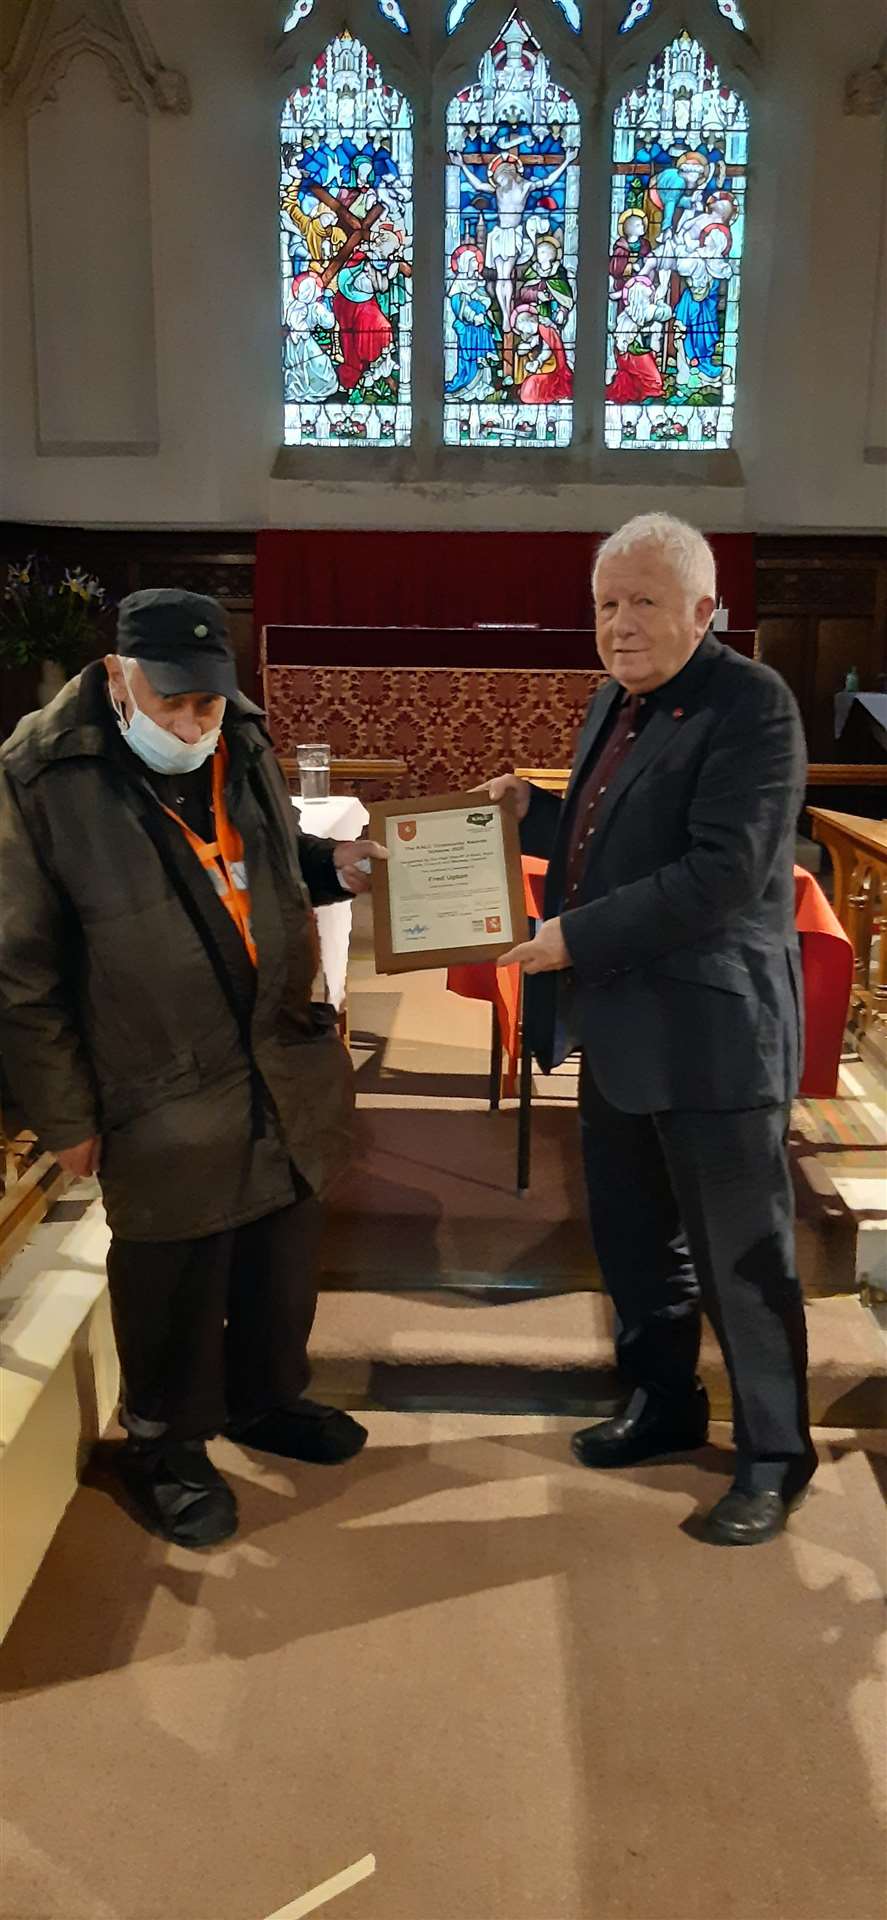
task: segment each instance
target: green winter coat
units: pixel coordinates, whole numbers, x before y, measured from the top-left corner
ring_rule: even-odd
[[[0,751],[0,1042],[5,1108],[33,1129],[47,1149],[62,1150],[96,1134],[102,1137],[101,1187],[111,1230],[125,1240],[195,1239],[258,1218],[293,1199],[292,1164],[316,1192],[322,1192],[348,1156],[353,1105],[351,1066],[329,1010],[311,1004],[316,949],[311,907],[342,899],[329,843],[301,834],[259,710],[241,696],[226,709],[224,732],[229,751],[228,810],[244,841],[259,967],[241,1015],[218,960],[228,950],[235,976],[246,949],[181,831],[168,821],[135,753],[123,748],[107,696],[105,668],[98,662],[66,686],[48,708],[26,717]]]

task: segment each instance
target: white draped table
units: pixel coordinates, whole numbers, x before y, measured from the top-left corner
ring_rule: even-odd
[[[345,1005],[347,971],[352,919],[352,901],[349,896],[340,902],[315,909],[327,997],[340,1014]],[[350,795],[334,795],[322,800],[303,800],[296,795],[291,802],[299,810],[301,827],[306,834],[338,840],[357,840],[369,819],[369,812],[359,799]]]

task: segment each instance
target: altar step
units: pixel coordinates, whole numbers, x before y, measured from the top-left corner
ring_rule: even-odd
[[[620,1397],[612,1370],[609,1308],[604,1296],[573,1284],[573,1291],[536,1294],[524,1286],[487,1285],[483,1274],[440,1276],[434,1291],[420,1292],[415,1285],[328,1286],[321,1294],[312,1345],[315,1395],[352,1408],[548,1412],[584,1418],[611,1411]],[[0,1494],[4,1536],[0,1589],[0,1639],[40,1565],[94,1443],[114,1417],[119,1383],[105,1276],[108,1233],[93,1182],[74,1182],[0,1277]],[[887,1427],[887,1337],[858,1295],[810,1299],[811,1409],[815,1423],[828,1427]],[[727,1382],[719,1353],[710,1336],[704,1346],[702,1368],[717,1418],[729,1417]]]
[[[341,1406],[401,1410],[547,1413],[585,1417],[606,1416],[624,1400],[612,1366],[611,1308],[603,1294],[578,1292],[532,1297],[475,1287],[438,1287],[432,1292],[323,1292],[312,1338],[313,1394]],[[887,1339],[875,1317],[857,1296],[808,1299],[811,1419],[823,1427],[887,1427]],[[706,1327],[700,1364],[715,1419],[730,1420],[730,1395],[726,1371],[714,1337]]]

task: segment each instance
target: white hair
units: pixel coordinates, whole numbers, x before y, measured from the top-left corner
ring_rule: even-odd
[[[653,512],[633,517],[603,541],[596,554],[592,579],[594,586],[601,563],[607,559],[628,555],[641,546],[654,546],[684,582],[690,602],[695,603],[706,596],[716,600],[716,567],[714,554],[708,541],[696,528],[666,513]]]

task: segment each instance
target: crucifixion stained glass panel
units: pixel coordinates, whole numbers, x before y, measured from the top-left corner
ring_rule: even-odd
[[[445,367],[444,440],[450,445],[566,447],[572,435],[578,250],[579,118],[575,100],[553,81],[540,45],[517,9],[481,62],[477,80],[454,95],[447,112],[444,351]]]

